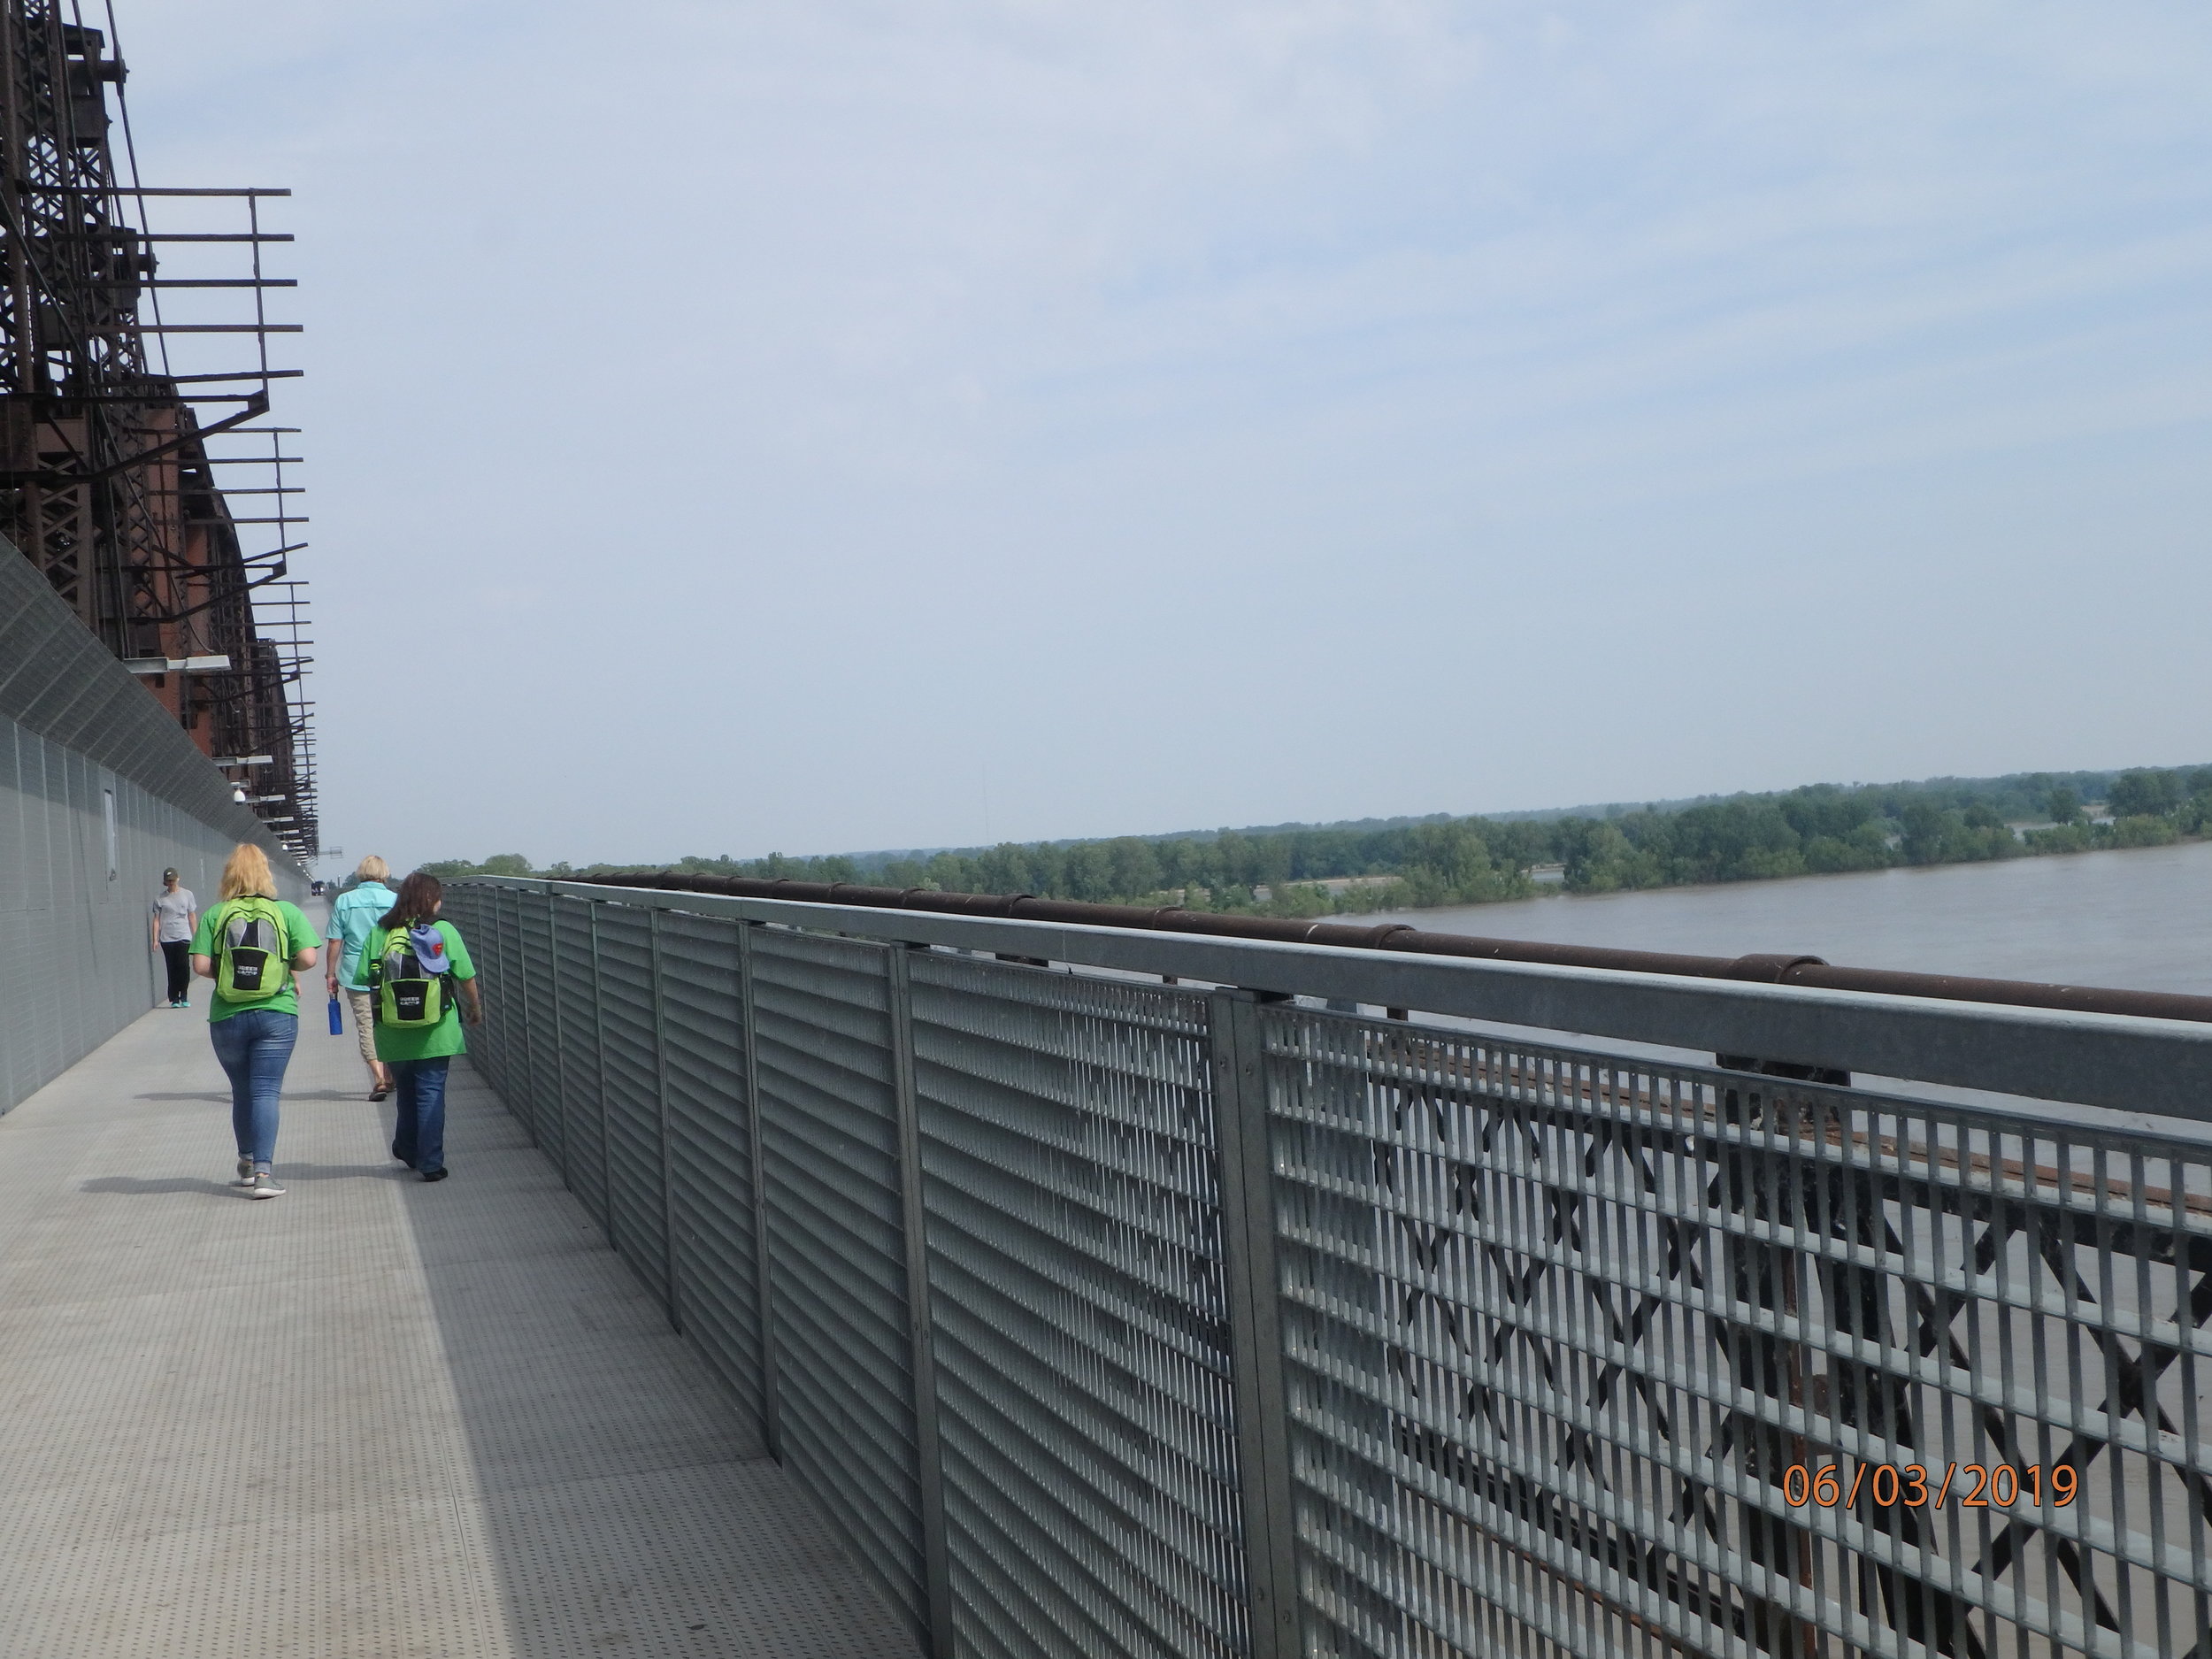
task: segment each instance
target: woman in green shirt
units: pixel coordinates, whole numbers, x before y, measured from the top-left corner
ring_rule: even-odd
[[[418,870],[403,879],[396,901],[370,932],[363,957],[374,984],[375,1052],[392,1077],[397,1106],[392,1154],[430,1183],[448,1176],[442,1147],[446,1081],[451,1056],[466,1051],[461,1024],[480,1025],[483,1012],[472,963],[457,928],[437,918],[443,895],[438,879]],[[433,1025],[397,1025],[394,984],[403,972],[411,980],[436,980],[442,1013]]]
[[[272,1172],[282,1082],[297,1036],[297,999],[292,974],[314,966],[318,954],[315,931],[296,906],[277,899],[275,881],[265,851],[256,844],[241,843],[232,852],[222,872],[218,905],[202,914],[190,946],[193,972],[216,981],[210,1010],[211,1045],[231,1083],[238,1186],[257,1200],[283,1194]]]

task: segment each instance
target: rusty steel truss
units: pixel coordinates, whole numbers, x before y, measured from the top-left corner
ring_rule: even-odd
[[[271,382],[299,373],[270,366],[269,336],[299,328],[268,319],[267,291],[295,284],[264,273],[264,248],[292,239],[263,227],[264,204],[284,190],[154,188],[139,183],[111,12],[91,27],[81,0],[0,0],[0,531],[40,569],[87,627],[131,667],[211,758],[227,762],[241,793],[289,846],[311,857],[319,847],[303,592],[286,563],[303,545],[286,428],[269,424]],[[199,353],[244,343],[251,354],[243,364],[219,355],[204,369]]]

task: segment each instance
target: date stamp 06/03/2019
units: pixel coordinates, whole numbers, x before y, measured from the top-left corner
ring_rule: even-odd
[[[1951,1463],[1932,1469],[1921,1464],[1857,1464],[1847,1471],[1840,1465],[1789,1465],[1782,1481],[1784,1500],[1793,1507],[1855,1508],[1864,1498],[1878,1508],[2011,1508],[2017,1505],[2062,1507],[2075,1501],[2080,1476],[2073,1465]]]

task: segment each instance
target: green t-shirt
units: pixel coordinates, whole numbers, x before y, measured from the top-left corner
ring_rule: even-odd
[[[457,996],[451,1000],[441,1021],[435,1026],[389,1027],[379,1022],[373,1028],[375,1048],[380,1061],[409,1061],[457,1055],[466,1051]],[[452,924],[441,920],[434,925],[445,940],[450,975],[460,981],[475,978],[472,963],[462,937]],[[362,975],[365,980],[368,963],[380,960],[392,936],[404,930],[372,927],[365,947]]]
[[[318,946],[318,933],[297,906],[281,900],[275,902],[287,933],[288,962],[282,988],[274,997],[251,1002],[231,1002],[216,988],[211,1002],[210,1022],[219,1022],[236,1013],[259,1010],[297,1015],[297,997],[288,959],[300,950]],[[211,958],[217,955],[215,942],[231,906],[228,901],[202,913],[199,925],[192,939],[189,955]]]

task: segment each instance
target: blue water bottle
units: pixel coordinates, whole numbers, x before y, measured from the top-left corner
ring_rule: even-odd
[[[329,1033],[334,1036],[342,1034],[342,1027],[340,998],[333,992],[328,1000],[328,1021]]]

